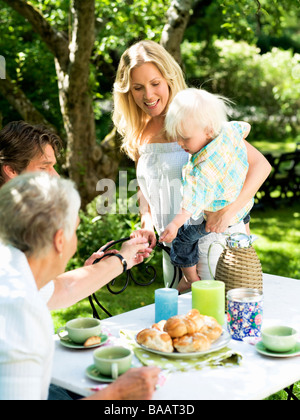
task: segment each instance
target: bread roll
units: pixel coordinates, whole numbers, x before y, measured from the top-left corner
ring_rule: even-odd
[[[149,328],[143,330],[138,333],[136,338],[138,343],[143,345],[146,347],[151,349],[170,353],[174,351],[172,340],[170,336],[166,333],[157,329],[153,328]]]
[[[185,315],[179,316],[175,316],[168,319],[164,327],[164,331],[166,332],[173,338],[181,337],[187,334],[192,334],[199,331],[204,325],[204,321],[200,314],[198,310],[193,309]]]
[[[203,320],[204,325],[203,326],[200,330],[200,332],[208,337],[211,341],[212,342],[216,341],[222,334],[223,330],[221,326],[216,320],[215,318],[208,316],[201,316]]]
[[[198,332],[197,333],[191,334],[187,334],[181,337],[173,339],[173,344],[176,350],[181,353],[191,353],[196,352],[205,351],[209,350],[211,346],[211,342],[208,338],[208,337]]]
[[[101,338],[98,336],[91,336],[93,337],[89,337],[86,341],[85,340],[84,347],[88,347],[96,345],[101,343]]]
[[[166,320],[161,320],[163,321],[159,321],[159,322],[152,325],[152,328],[156,329],[160,331],[164,331],[164,327],[166,323]]]

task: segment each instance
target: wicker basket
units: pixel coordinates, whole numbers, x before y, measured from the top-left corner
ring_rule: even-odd
[[[261,291],[263,290],[263,280],[261,263],[254,248],[252,246],[248,248],[232,248],[226,247],[222,253],[218,261],[215,274],[215,279],[225,283],[226,296],[229,290],[237,288],[246,288],[257,289]]]

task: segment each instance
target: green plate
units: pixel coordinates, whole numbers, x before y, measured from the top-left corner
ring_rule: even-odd
[[[95,365],[93,364],[94,365],[90,365],[86,370],[86,375],[91,379],[98,382],[104,382],[109,383],[114,382],[114,380],[113,378],[102,375],[97,369]]]
[[[255,347],[258,352],[266,356],[273,357],[282,358],[299,356],[300,354],[300,343],[297,343],[293,350],[286,352],[279,353],[268,350],[263,344],[262,341],[261,341],[257,343]]]
[[[65,347],[75,349],[89,349],[101,346],[105,343],[106,343],[108,339],[108,335],[104,334],[100,334],[99,336],[101,339],[101,343],[91,346],[86,347],[82,344],[80,344],[73,342],[69,337],[68,339],[68,335],[64,336],[61,340],[60,338],[60,343]]]

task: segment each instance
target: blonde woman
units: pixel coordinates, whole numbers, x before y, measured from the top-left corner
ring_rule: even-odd
[[[140,194],[141,229],[133,233],[134,237],[142,236],[147,237],[153,248],[156,243],[155,229],[159,236],[179,211],[182,199],[180,190],[182,168],[187,162],[190,155],[176,143],[168,140],[165,131],[165,116],[169,105],[177,93],[187,87],[181,68],[168,52],[160,45],[152,41],[141,41],[128,48],[121,57],[114,86],[114,104],[113,121],[118,131],[123,137],[123,149],[131,159],[135,161]],[[270,165],[261,153],[245,141],[247,152],[249,167],[248,173],[242,190],[236,201],[216,213],[207,213],[206,231],[215,233],[199,241],[200,258],[201,262],[199,275],[202,279],[210,277],[207,261],[207,250],[210,243],[216,239],[220,240],[220,232],[228,231],[233,232],[245,232],[244,222],[227,229],[230,221],[238,211],[242,209],[256,193],[269,174],[271,169]],[[173,275],[173,269],[168,257],[165,252],[163,258],[164,277],[165,283],[169,285]],[[213,271],[218,259],[219,251],[213,256],[212,267]]]

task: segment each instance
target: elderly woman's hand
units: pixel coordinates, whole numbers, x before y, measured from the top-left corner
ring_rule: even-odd
[[[129,269],[136,265],[141,263],[146,258],[148,258],[152,251],[152,248],[150,248],[147,238],[141,236],[129,240],[129,241],[124,242],[120,250],[120,251],[113,249],[114,250],[109,249],[103,253],[103,249],[114,241],[109,242],[105,245],[101,247],[98,251],[92,254],[85,262],[84,266],[88,266],[93,264],[96,259],[101,258],[107,254],[115,253],[114,254],[120,253],[127,261],[127,268]]]
[[[103,252],[103,249],[113,242],[114,241],[111,241],[106,244],[107,245],[102,246],[99,250],[94,253],[85,261],[84,266],[88,266],[93,264],[95,260],[96,260],[103,257],[105,254],[110,253],[114,253],[116,254],[120,251],[114,250],[112,250],[108,249],[107,251]]]
[[[93,399],[110,400],[149,400],[151,399],[157,383],[160,369],[156,367],[143,367],[139,368],[133,368],[122,375],[112,384],[92,396]]]

